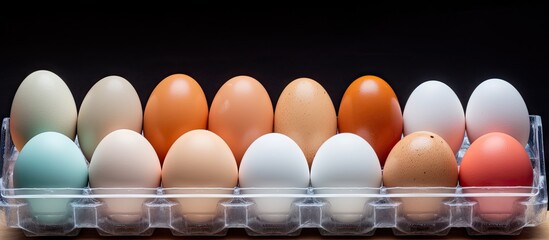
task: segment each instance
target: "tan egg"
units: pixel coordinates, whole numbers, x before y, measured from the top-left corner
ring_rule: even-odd
[[[310,78],[298,78],[289,83],[284,89],[279,97],[275,108],[274,125],[274,131],[288,136],[294,140],[300,147],[304,153],[310,166],[319,147],[329,138],[333,136],[337,133],[337,118],[335,108],[329,95],[322,85]]]
[[[393,147],[388,156],[383,171],[383,185],[388,188],[395,187],[456,187],[458,180],[458,168],[456,158],[449,144],[441,137],[434,133],[426,131],[419,131],[410,134],[404,137]],[[443,204],[444,198],[432,197],[407,197],[401,199],[401,213],[407,218],[414,220],[426,220],[434,218],[443,211]],[[438,192],[451,193],[454,191],[450,188],[446,190],[440,189],[424,190],[420,191],[416,190],[389,189],[389,193],[419,193]]]
[[[83,152],[87,159],[91,160],[94,151],[98,143],[107,135],[111,132],[118,129],[129,129],[138,133],[142,133],[143,112],[140,99],[135,89],[129,81],[119,76],[108,76],[95,83],[87,93],[83,100],[78,114],[77,131],[78,141]]]
[[[236,162],[233,153],[225,141],[221,137],[208,130],[196,129],[187,132],[179,137],[168,151],[162,167],[162,186],[167,189],[167,194],[191,194],[195,193],[210,194],[231,194],[233,188],[237,186],[238,178],[238,171]],[[211,221],[218,216],[217,212],[219,202],[225,200],[224,198],[180,198],[174,200],[179,202],[182,216],[188,221],[195,222],[202,222]],[[216,188],[214,189],[202,189],[194,190],[185,188]],[[170,188],[181,188],[179,189],[168,189]]]

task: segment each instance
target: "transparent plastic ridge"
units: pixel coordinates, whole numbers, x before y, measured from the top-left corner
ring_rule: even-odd
[[[142,189],[138,188],[102,189],[83,188],[69,189],[17,189],[13,187],[13,168],[18,155],[9,133],[9,118],[3,118],[1,134],[0,209],[4,211],[7,227],[21,229],[26,236],[77,236],[82,228],[95,228],[100,236],[151,236],[157,228],[168,228],[174,236],[225,236],[229,228],[244,228],[249,236],[298,236],[302,228],[318,228],[320,235],[349,236],[372,236],[378,228],[390,228],[395,235],[425,235],[444,236],[453,228],[466,228],[468,235],[518,235],[523,228],[539,226],[545,219],[547,211],[547,189],[541,117],[537,115],[530,115],[531,133],[526,149],[532,162],[534,177],[533,187],[461,187],[343,188],[263,188],[259,189],[245,188],[216,189],[208,188],[169,188]],[[68,199],[67,214],[61,216],[61,220],[53,223],[45,223],[39,218],[49,217],[32,215],[28,202],[34,200],[53,201],[60,199]],[[119,212],[113,214],[106,211],[106,199],[126,201],[138,199],[143,201],[142,212]],[[176,199],[184,199],[193,204],[221,198],[213,212],[181,212],[181,203]],[[457,155],[458,165],[469,144],[466,136]],[[480,204],[501,205],[501,210],[481,211]],[[114,194],[94,193],[98,190],[110,190]],[[134,221],[120,221],[120,219],[138,219]]]

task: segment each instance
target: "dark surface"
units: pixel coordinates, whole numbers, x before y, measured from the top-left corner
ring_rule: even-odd
[[[20,82],[33,71],[46,68],[58,74],[69,86],[79,107],[86,93],[97,80],[109,75],[119,75],[129,80],[137,90],[144,106],[149,95],[158,82],[172,73],[185,73],[196,79],[202,86],[210,104],[218,88],[231,77],[243,74],[253,76],[265,85],[274,104],[286,84],[298,77],[309,77],[315,79],[327,89],[337,109],[344,91],[354,79],[367,74],[378,75],[387,81],[394,89],[403,107],[411,91],[423,81],[437,79],[447,83],[460,98],[464,107],[471,92],[481,81],[494,77],[505,79],[515,86],[524,98],[531,114],[541,115],[542,119],[549,118],[548,95],[542,81],[547,79],[548,19],[545,6],[540,3],[472,4],[456,4],[444,1],[438,5],[400,4],[389,2],[385,5],[362,3],[358,6],[291,9],[287,8],[263,8],[253,11],[235,7],[213,9],[173,8],[151,12],[112,11],[100,13],[92,11],[66,11],[55,14],[40,10],[15,12],[8,9],[2,9],[11,15],[1,14],[0,29],[0,65],[1,97],[0,116],[9,116],[11,101]]]

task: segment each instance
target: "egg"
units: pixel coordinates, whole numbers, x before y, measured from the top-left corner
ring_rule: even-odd
[[[58,132],[63,134],[74,141],[76,135],[77,113],[77,107],[71,91],[64,81],[56,74],[48,70],[37,70],[26,76],[20,84],[16,92],[12,102],[10,116],[10,133],[16,148],[20,151],[28,140],[40,133],[50,131]]]
[[[365,216],[372,214],[372,209],[365,206],[372,199],[365,197],[337,197],[338,194],[352,194],[356,193],[365,194],[378,194],[382,181],[382,171],[380,163],[374,150],[369,143],[359,136],[352,133],[341,133],[331,137],[322,144],[315,156],[311,169],[311,186],[315,188],[315,193],[322,194],[329,194],[333,196],[324,199],[329,203],[329,215],[336,221],[347,223],[353,222],[357,222]]]
[[[342,133],[347,132],[354,133],[364,138],[375,150],[382,167],[383,167],[386,159],[393,146],[401,139],[403,128],[403,120],[402,113],[398,98],[389,84],[383,79],[377,76],[370,75],[366,75],[356,79],[348,86],[343,95],[340,104],[338,112],[338,131]]]
[[[465,116],[462,104],[454,91],[446,84],[440,81],[434,80],[429,80],[418,85],[411,93],[404,107],[403,114],[403,134],[407,135],[417,131],[429,131],[435,133],[443,138],[448,143],[455,154],[460,150],[464,139],[465,131]]]
[[[457,187],[458,179],[458,167],[455,155],[448,143],[440,136],[432,132],[426,131],[417,131],[402,138],[393,148],[389,154],[383,170],[383,185],[388,188],[388,193],[453,193],[452,188]],[[448,199],[441,197],[405,197],[405,198],[394,198],[401,202],[399,209],[399,214],[412,221],[422,221],[434,219],[444,212],[443,202]],[[405,189],[398,189],[398,187],[452,187],[449,189],[413,189],[409,190]]]
[[[309,167],[304,154],[297,143],[289,137],[280,133],[267,133],[256,139],[248,148],[243,157],[239,170],[239,186],[244,197],[248,194],[267,194],[271,195],[282,194],[305,194],[310,181]],[[296,202],[297,198],[284,196],[280,197],[275,196],[271,197],[262,197],[250,198],[254,203],[254,214],[259,220],[264,222],[279,223],[286,221],[291,217],[292,202]]]
[[[132,84],[124,78],[116,75],[112,75],[103,78],[96,82],[86,94],[81,104],[79,111],[77,125],[77,132],[79,145],[87,159],[91,159],[97,145],[106,135],[115,130],[120,129],[129,129],[138,133],[142,133],[143,112],[140,99]]]
[[[300,147],[304,153],[310,167],[319,146],[329,138],[337,133],[337,118],[335,108],[329,95],[320,83],[310,78],[298,78],[289,83],[284,89],[280,95],[276,104],[274,115],[274,132],[281,133],[293,139]]]
[[[14,165],[13,174],[13,182],[15,188],[37,188],[37,190],[27,190],[17,191],[16,194],[32,195],[41,194],[82,194],[80,188],[85,188],[88,184],[88,163],[84,156],[74,141],[65,135],[58,132],[48,131],[37,134],[28,141],[21,150]],[[45,198],[35,197],[26,199],[30,208],[30,215],[38,222],[44,224],[61,224],[66,223],[71,220],[72,212],[69,203],[75,199],[71,198]],[[39,190],[42,189],[52,189],[54,188],[61,188],[56,190]]]
[[[198,82],[190,76],[183,74],[172,74],[164,79],[154,88],[147,101],[144,112],[143,123],[143,133],[155,149],[162,164],[169,149],[176,140],[183,134],[194,129],[206,129],[208,117],[208,103],[204,92]]]
[[[460,186],[464,187],[464,193],[500,193],[504,192],[513,193],[529,193],[531,189],[505,189],[497,188],[498,186],[507,187],[519,186],[528,187],[532,187],[533,181],[533,167],[524,145],[513,137],[505,133],[499,132],[492,132],[481,136],[473,142],[465,152],[461,161],[459,175]],[[488,221],[504,221],[514,216],[515,213],[525,212],[524,205],[520,204],[520,201],[527,200],[527,197],[506,197],[471,197],[469,199],[477,203],[475,206],[475,214]],[[496,187],[492,189],[487,189],[469,188],[472,187]]]
[[[196,129],[187,132],[177,139],[167,153],[162,170],[162,183],[168,194],[191,194],[195,193],[206,194],[231,194],[233,190],[238,184],[238,170],[234,156],[231,150],[225,141],[216,134],[208,130]],[[186,220],[195,223],[201,223],[214,220],[218,215],[219,203],[228,199],[212,197],[206,198],[195,197],[197,198],[176,198],[174,200],[180,203],[180,212]]]
[[[251,143],[259,137],[264,134],[273,132],[274,112],[272,103],[269,94],[262,84],[257,80],[249,76],[241,75],[232,78],[225,82],[216,93],[211,104],[208,121],[208,129],[221,137],[229,146],[234,154],[237,165],[239,165],[243,155]]]
[[[147,198],[127,198],[123,197],[123,193],[132,194],[155,194],[156,188],[160,187],[161,175],[161,168],[160,163],[154,149],[144,136],[132,130],[126,129],[117,129],[106,135],[98,144],[90,162],[89,171],[89,184],[94,194],[115,194],[110,198],[99,198],[104,204],[101,209],[103,215],[113,221],[124,224],[130,224],[135,223],[142,219],[145,215],[143,211],[143,205]]]
[[[530,132],[530,122],[528,109],[524,100],[516,88],[508,82],[502,79],[493,78],[481,82],[473,91],[469,98],[466,108],[465,117],[466,115],[466,133],[470,142],[473,142],[481,136],[490,132],[501,132],[506,133],[514,137],[524,146],[527,144]]]

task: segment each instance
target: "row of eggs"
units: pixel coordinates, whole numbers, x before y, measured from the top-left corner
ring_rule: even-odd
[[[376,194],[380,187],[455,187],[459,184],[463,186],[531,186],[533,178],[532,167],[523,146],[510,135],[498,132],[485,134],[472,144],[463,157],[460,169],[448,145],[440,136],[428,131],[418,131],[406,136],[398,142],[390,153],[383,171],[372,147],[361,137],[352,133],[336,134],[323,143],[316,154],[310,172],[303,152],[295,142],[286,135],[278,133],[268,133],[255,140],[245,153],[239,171],[228,146],[219,136],[208,130],[192,130],[182,135],[170,150],[162,168],[152,147],[142,135],[127,129],[119,129],[110,133],[100,142],[89,166],[77,145],[65,135],[55,132],[44,132],[33,137],[21,151],[15,164],[13,176],[14,186],[18,188],[62,188],[66,189],[92,187],[95,194],[120,194],[121,197],[101,199],[106,205],[104,211],[112,220],[123,223],[135,223],[144,216],[142,205],[147,199],[124,198],[125,193],[154,194],[154,190],[130,190],[125,189],[165,187],[168,194],[191,194],[195,193],[230,194],[232,188],[240,186],[242,194],[280,194],[305,193],[304,188],[315,187],[318,194]],[[191,223],[208,221],[215,217],[221,197],[209,198],[187,198],[173,199],[180,202],[181,212]],[[32,199],[28,200],[31,205],[31,214],[38,216],[43,223],[56,223],[66,219],[68,199]],[[368,198],[335,198],[326,199],[331,205],[328,210],[336,221],[351,222],[359,220]],[[277,222],[284,221],[289,214],[293,198],[275,198],[255,198],[258,215],[263,215],[264,220]],[[477,199],[477,212],[498,215],[488,220],[498,221],[514,215],[516,202],[523,199],[519,197],[494,199],[488,198]],[[437,215],[442,209],[442,197],[403,200],[404,211],[413,213],[410,219],[422,221],[430,214]]]
[[[226,82],[218,91],[209,110],[204,93],[197,82],[187,75],[174,74],[161,81],[153,91],[143,111],[137,94],[129,82],[120,76],[109,76],[96,83],[84,98],[78,114],[70,91],[60,77],[49,71],[39,70],[29,75],[21,84],[14,97],[10,119],[10,130],[16,149],[21,149],[14,171],[15,187],[91,187],[96,188],[167,187],[306,187],[310,184],[315,187],[445,186],[452,187],[458,185],[458,168],[455,156],[461,145],[466,132],[472,144],[463,158],[459,172],[459,184],[466,186],[530,186],[532,182],[532,167],[524,149],[529,135],[529,118],[525,103],[518,92],[508,83],[499,79],[490,79],[480,84],[471,95],[465,115],[460,102],[448,86],[438,81],[429,81],[418,86],[410,96],[403,112],[391,87],[381,77],[365,76],[354,81],[344,93],[337,118],[330,97],[320,84],[310,78],[300,78],[290,83],[283,91],[274,111],[267,92],[258,81],[248,76],[237,76]],[[509,177],[509,172],[516,173],[517,177]]]
[[[296,141],[306,156],[309,166],[321,143],[338,132],[350,132],[360,135],[372,145],[383,166],[388,153],[401,137],[420,130],[430,131],[442,136],[456,154],[460,148],[466,133],[471,142],[486,133],[496,131],[506,133],[516,138],[521,144],[526,145],[529,136],[530,126],[528,109],[519,92],[509,83],[501,79],[489,79],[478,85],[471,95],[465,113],[460,101],[451,88],[442,82],[433,80],[422,83],[411,93],[402,111],[395,93],[388,83],[378,77],[369,75],[358,78],[350,84],[344,94],[337,114],[328,92],[315,80],[308,78],[299,78],[289,83],[282,92],[274,109],[267,91],[260,82],[250,76],[237,76],[228,80],[217,92],[209,109],[204,92],[198,82],[188,75],[174,74],[163,79],[152,92],[143,111],[138,94],[130,82],[119,76],[107,76],[99,81],[88,91],[78,111],[70,89],[60,77],[51,71],[39,70],[27,76],[20,85],[13,99],[10,116],[11,120],[11,132],[16,148],[20,150],[29,139],[40,132],[49,131],[61,132],[73,140],[77,136],[84,155],[90,160],[98,143],[110,132],[117,129],[128,129],[143,133],[153,146],[162,164],[168,150],[178,137],[191,129],[208,129],[222,137],[230,147],[238,164],[249,145],[260,136],[273,131],[287,135]]]

